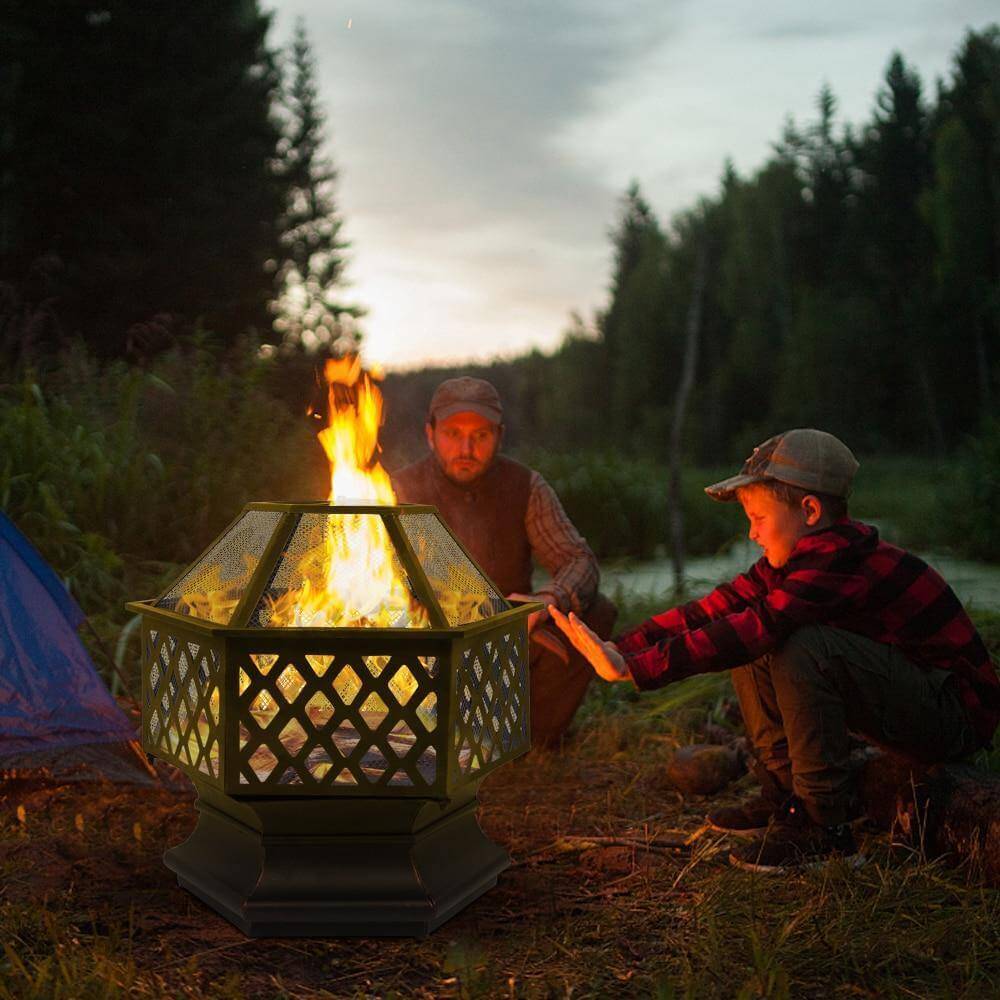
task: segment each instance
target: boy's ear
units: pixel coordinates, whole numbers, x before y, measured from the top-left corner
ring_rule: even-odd
[[[812,526],[820,522],[823,515],[823,510],[822,503],[816,495],[808,494],[801,500],[801,508],[805,516],[806,524]]]

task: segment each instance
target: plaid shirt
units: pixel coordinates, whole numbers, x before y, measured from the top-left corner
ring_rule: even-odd
[[[936,571],[912,554],[879,540],[876,528],[845,519],[800,538],[785,566],[775,570],[763,557],[749,570],[700,599],[659,614],[615,640],[639,689],[654,688],[700,673],[719,671],[743,665],[775,649],[799,627],[812,624],[832,626],[896,646],[916,665],[955,671],[968,715],[984,745],[989,744],[1000,718],[1000,683],[986,647],[953,591]]]
[[[532,471],[529,497],[525,518],[525,528],[533,557],[550,575],[551,579],[539,588],[539,593],[550,594],[559,610],[581,613],[587,609],[597,592],[599,577],[598,563],[591,549],[567,516],[554,490],[537,471]]]

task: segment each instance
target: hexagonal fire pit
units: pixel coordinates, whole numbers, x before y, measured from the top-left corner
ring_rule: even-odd
[[[143,744],[146,751],[183,770],[197,787],[199,822],[189,839],[164,855],[178,882],[250,935],[418,935],[428,933],[494,884],[509,858],[481,832],[475,814],[477,789],[484,775],[529,749],[526,615],[540,605],[511,607],[457,542],[432,507],[253,503],[160,598],[128,605],[142,616]],[[374,603],[363,585],[370,576],[388,572],[398,584]]]

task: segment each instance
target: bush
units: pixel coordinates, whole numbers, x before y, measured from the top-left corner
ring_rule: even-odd
[[[555,490],[571,520],[585,537],[599,558],[622,557],[646,559],[666,553],[670,534],[667,495],[668,474],[665,466],[646,460],[605,453],[583,453],[571,454],[536,451],[521,456],[524,461],[540,472]],[[742,516],[735,505],[722,505],[709,500],[703,491],[704,485],[713,480],[702,470],[685,470],[682,479],[682,492],[685,506],[685,533],[689,554],[713,554],[743,531]]]
[[[1000,561],[1000,420],[995,419],[988,423],[980,436],[968,440],[960,452],[954,474],[947,478],[936,513],[947,541],[956,552],[983,561]]]
[[[259,360],[252,344],[226,354],[202,335],[159,357],[149,371],[117,363],[101,364],[79,346],[62,354],[45,373],[28,372],[6,383],[0,398],[0,505],[65,580],[85,610],[121,617],[125,597],[150,596],[124,592],[125,569],[146,562],[182,564],[194,558],[249,500],[320,499],[328,489],[326,461],[304,414],[310,384],[303,384],[300,414],[276,398],[268,387],[270,365]]]

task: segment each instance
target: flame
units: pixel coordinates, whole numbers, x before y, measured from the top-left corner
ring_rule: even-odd
[[[373,513],[347,513],[322,518],[325,536],[319,552],[311,552],[300,565],[303,581],[298,590],[288,592],[272,600],[269,626],[388,627],[426,627],[429,623],[426,609],[412,596],[382,519]],[[330,503],[344,505],[395,505],[396,499],[387,473],[377,460],[378,434],[382,416],[382,395],[374,381],[378,374],[364,371],[357,354],[327,361],[323,370],[328,389],[329,424],[318,435],[330,464]]]

